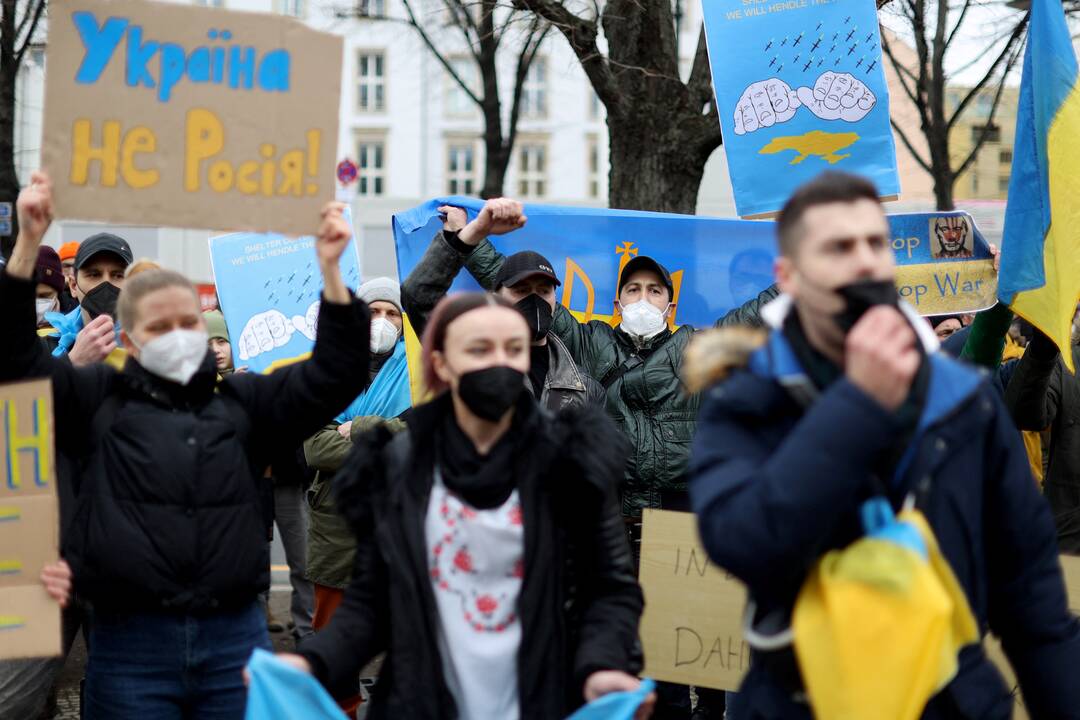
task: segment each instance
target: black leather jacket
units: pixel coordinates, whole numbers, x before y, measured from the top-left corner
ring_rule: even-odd
[[[624,440],[600,407],[549,415],[525,392],[518,406],[532,443],[515,457],[514,473],[522,506],[525,535],[524,578],[517,604],[523,633],[517,659],[518,692],[522,720],[563,718],[583,702],[583,683],[591,672],[612,668],[636,674],[642,666],[637,634],[643,604],[615,494],[627,450]],[[436,451],[431,439],[445,414],[453,411],[448,394],[429,403],[415,408],[408,420],[408,430],[393,437],[382,427],[357,438],[357,445],[334,481],[339,507],[359,539],[353,579],[329,626],[305,641],[298,651],[311,662],[316,677],[335,694],[345,694],[364,664],[383,651],[386,655],[370,718],[451,719],[458,715],[445,681],[437,643],[439,617],[427,565],[424,520],[433,480]]]

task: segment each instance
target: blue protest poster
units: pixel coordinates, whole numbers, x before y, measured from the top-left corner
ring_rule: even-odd
[[[900,189],[879,34],[875,0],[702,0],[712,78],[737,211],[743,217],[777,212],[795,188],[827,168],[861,174],[874,182],[881,197],[898,196]]]
[[[307,356],[313,346],[323,283],[314,247],[315,237],[292,238],[275,234],[233,233],[209,239],[210,255],[221,308],[229,331],[235,368],[246,367],[251,372],[268,372]],[[340,265],[345,284],[355,290],[360,283],[361,273],[354,232],[353,240],[343,254]],[[346,208],[345,217],[352,228],[351,212]]]
[[[556,298],[581,321],[617,322],[614,312],[618,274],[625,263],[639,254],[651,256],[671,272],[676,306],[674,324],[707,327],[772,284],[777,248],[773,221],[725,219],[659,213],[526,204],[527,225],[520,230],[489,239],[505,255],[525,250],[537,251],[550,261],[562,283]],[[924,315],[975,312],[995,304],[996,278],[988,246],[968,214],[956,211],[889,215],[892,248],[897,267],[897,284],[900,295]],[[483,205],[483,201],[464,197],[443,197],[396,215],[393,224],[400,280],[404,280],[420,260],[442,223],[436,208],[444,204],[466,208],[471,220]],[[452,285],[452,292],[479,288],[464,269]]]

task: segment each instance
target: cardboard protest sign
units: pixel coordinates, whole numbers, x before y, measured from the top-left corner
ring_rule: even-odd
[[[795,188],[827,168],[857,173],[872,179],[882,197],[898,196],[900,187],[890,121],[888,93],[882,63],[876,4],[871,0],[851,0],[843,3],[820,0],[701,0],[715,95],[738,215],[745,217],[778,211]]]
[[[58,558],[59,528],[55,475],[51,382],[47,379],[0,386],[0,534],[0,659],[58,655],[61,650],[60,608],[47,594],[39,579],[43,567]]]
[[[218,296],[229,333],[235,368],[244,367],[253,372],[267,372],[307,357],[314,344],[320,298],[323,285],[321,273],[315,253],[315,238],[310,236],[294,239],[272,234],[234,233],[211,238],[209,242],[211,260]],[[340,260],[341,273],[347,286],[355,290],[360,282],[360,268],[355,238],[346,249]],[[346,207],[345,217],[352,228],[352,214]],[[308,224],[309,229],[316,225],[314,221]]]
[[[736,690],[750,664],[750,647],[743,639],[742,616],[746,595],[744,586],[724,571],[711,564],[699,542],[695,515],[688,513],[653,510],[644,510],[639,580],[645,595],[645,610],[639,627],[646,661],[644,675],[660,680],[702,687]]]
[[[315,31],[293,18],[136,0],[54,0],[50,5],[42,161],[55,185],[56,215],[63,218],[224,230],[269,230],[298,235],[312,228],[322,204],[333,199],[343,41],[340,37]]]

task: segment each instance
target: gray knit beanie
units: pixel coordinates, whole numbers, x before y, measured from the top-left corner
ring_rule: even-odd
[[[402,312],[399,283],[388,277],[377,277],[363,283],[358,289],[356,294],[357,298],[369,304],[375,301],[383,301],[393,304],[398,310]]]

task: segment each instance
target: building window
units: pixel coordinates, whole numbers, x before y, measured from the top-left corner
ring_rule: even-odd
[[[998,184],[1000,193],[1007,193],[1009,189],[1010,179],[1008,176],[999,177],[999,182]]]
[[[385,59],[382,53],[362,51],[358,55],[357,75],[358,111],[363,112],[383,112],[385,108]]]
[[[587,137],[587,193],[589,198],[596,199],[600,197],[600,177],[599,144],[598,139],[594,134]]]
[[[971,177],[971,191],[973,195],[977,196],[979,193],[979,187],[978,176],[973,173]]]
[[[450,144],[447,149],[447,192],[452,195],[473,195],[476,190],[477,179],[476,175],[477,161],[475,144],[471,142],[456,142]]]
[[[293,17],[302,18],[304,14],[304,0],[279,0],[281,13],[284,15]]]
[[[976,125],[972,126],[972,141],[978,143],[985,128],[987,131],[985,141],[993,143],[1000,142],[1000,126],[992,124],[990,125]]]
[[[546,145],[537,142],[521,143],[518,149],[518,171],[519,195],[524,198],[543,198],[546,193]]]
[[[224,0],[194,0],[194,4],[198,6],[216,8],[220,8],[224,7]]]
[[[447,90],[446,95],[446,114],[453,117],[473,117],[477,111],[477,106],[457,81],[450,73],[446,73]],[[465,57],[455,57],[447,60],[457,75],[469,88],[475,95],[478,91],[478,67],[473,59]]]
[[[547,113],[547,67],[546,58],[536,57],[532,62],[527,72],[523,83],[521,101],[521,113],[523,117],[532,118],[544,118]]]
[[[356,8],[358,17],[376,17],[378,18],[385,17],[385,0],[357,0]]]
[[[999,153],[999,162],[1002,164],[1011,164],[1013,154],[1011,150],[1001,150]]]
[[[362,138],[357,140],[358,176],[358,195],[367,197],[382,196],[386,191],[386,173],[385,140],[377,138]]]

